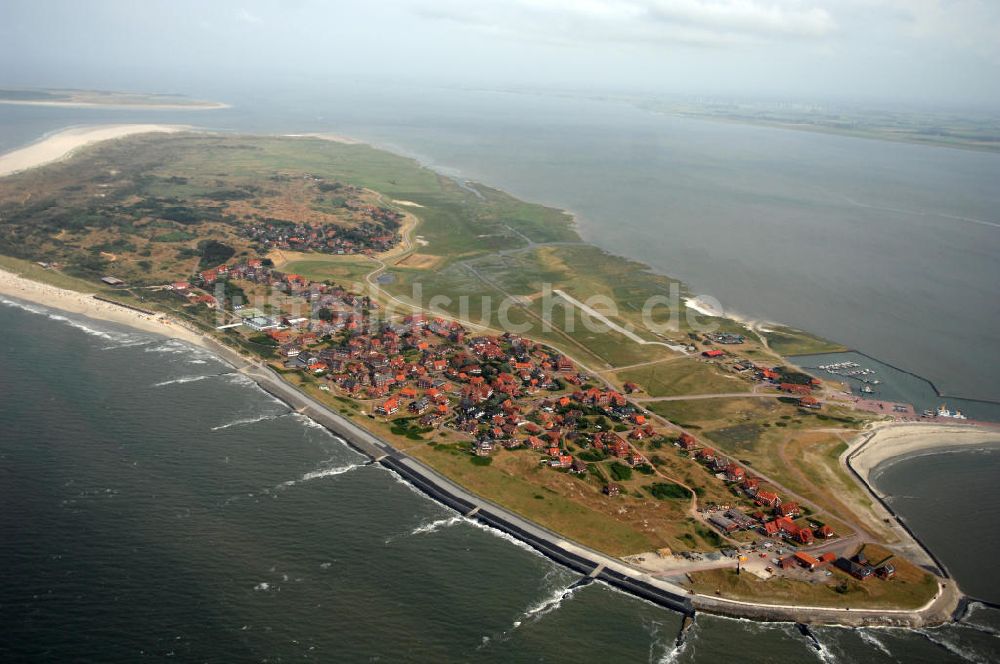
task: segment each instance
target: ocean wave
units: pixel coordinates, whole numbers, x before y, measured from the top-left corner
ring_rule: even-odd
[[[180,342],[173,340],[169,340],[162,343],[145,349],[145,352],[168,354],[186,354],[190,352],[190,348]]]
[[[289,487],[300,483],[322,478],[336,476],[364,467],[364,464],[348,464],[348,465],[326,468],[322,468],[303,474],[300,478],[284,482],[278,487]]]
[[[584,586],[571,584],[554,590],[550,595],[530,606],[512,622],[512,626],[507,630],[494,639],[501,642],[507,641],[514,632],[526,623],[533,623],[538,621],[546,615],[558,609],[565,601],[569,599]],[[476,649],[482,649],[493,641],[488,637],[483,637],[482,644]]]
[[[855,630],[860,639],[870,646],[881,652],[888,657],[893,657],[892,653],[886,645],[873,634],[872,630],[863,628]]]
[[[55,313],[45,307],[25,303],[0,296],[0,303],[9,306],[34,314],[45,316],[51,320],[61,323],[95,337],[111,341],[124,342],[129,342],[138,338],[132,335],[104,330],[85,324],[79,320],[73,319],[59,313]]]
[[[182,384],[199,381],[212,376],[209,375],[198,375],[194,376],[186,376],[170,380],[168,380],[154,384],[153,387],[162,387],[175,384]]]
[[[259,416],[254,418],[248,418],[238,419],[231,422],[213,427],[209,430],[216,431],[227,429],[232,427],[252,424],[264,421],[276,419],[285,415],[284,413],[282,414],[275,414]]]
[[[977,664],[989,664],[990,660],[982,657],[975,653],[968,650],[957,644],[933,634],[930,630],[919,629],[914,631],[922,636],[932,643],[965,660]]]
[[[461,516],[462,520],[469,525],[506,541],[521,549],[547,561],[550,560],[530,545],[498,529],[481,522],[474,518],[468,518]],[[395,471],[381,464],[373,464],[378,468],[389,474],[394,480],[425,500],[429,501],[454,514],[458,514],[453,510],[446,508],[414,486]]]
[[[363,467],[363,464],[349,464],[345,466],[321,469],[306,473],[298,480],[303,482],[321,478],[334,476],[346,473],[359,468]]]
[[[427,523],[419,525],[410,532],[411,535],[417,535],[434,533],[441,529],[450,527],[456,525],[465,521],[465,517],[456,516],[444,519],[440,519]]]

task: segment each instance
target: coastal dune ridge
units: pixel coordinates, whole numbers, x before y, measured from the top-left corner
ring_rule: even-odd
[[[36,142],[0,155],[0,177],[6,176],[67,158],[83,147],[97,143],[137,134],[152,133],[173,133],[194,129],[189,125],[145,124],[116,124],[114,125],[91,125],[65,129],[47,136]]]

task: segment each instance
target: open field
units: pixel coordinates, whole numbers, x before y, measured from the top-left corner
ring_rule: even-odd
[[[751,384],[745,379],[719,369],[716,365],[696,357],[692,357],[616,372],[615,375],[620,382],[632,382],[643,386],[646,395],[653,397],[699,394],[751,392]]]

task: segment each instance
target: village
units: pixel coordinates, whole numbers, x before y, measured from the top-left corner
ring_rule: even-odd
[[[839,537],[832,527],[745,467],[699,441],[693,434],[655,423],[653,416],[628,398],[641,388],[626,382],[620,391],[578,369],[571,359],[546,346],[516,334],[474,335],[457,322],[415,314],[382,321],[377,302],[334,284],[317,282],[268,267],[266,259],[250,259],[235,265],[221,265],[168,287],[187,303],[224,311],[233,322],[220,326],[278,370],[309,377],[322,390],[357,403],[366,417],[387,423],[403,441],[422,440],[439,432],[461,442],[474,465],[489,465],[495,455],[519,452],[537,455],[537,463],[552,471],[599,482],[606,501],[638,491],[626,481],[634,477],[656,479],[663,458],[651,453],[672,446],[679,460],[700,465],[730,498],[728,504],[714,502],[697,506],[698,517],[715,530],[718,548],[761,557],[747,563],[762,576],[811,572],[832,564],[861,581],[873,576],[892,577],[892,565],[873,566],[826,551],[812,555],[809,551]],[[820,409],[820,381],[805,374],[780,368],[759,367],[716,348],[700,353],[706,362],[724,360],[762,388],[783,394],[803,408]],[[639,488],[658,498],[698,502],[691,488],[668,482],[654,482]],[[269,293],[271,304],[258,308],[232,298],[221,302],[212,294],[233,289]],[[713,341],[728,345],[743,341],[730,335]],[[702,553],[678,552],[692,561],[702,560]]]

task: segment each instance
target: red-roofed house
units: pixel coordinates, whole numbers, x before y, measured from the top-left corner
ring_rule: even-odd
[[[770,507],[775,507],[781,504],[780,497],[775,493],[767,491],[758,491],[755,497],[755,501],[758,505]]]
[[[375,408],[375,412],[380,415],[389,416],[397,412],[399,407],[399,401],[397,397],[391,397]]]
[[[797,503],[791,501],[782,503],[776,508],[779,515],[789,517],[794,517],[799,515],[801,511]]]

